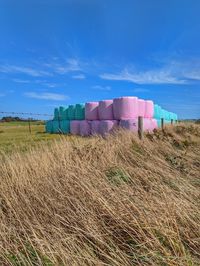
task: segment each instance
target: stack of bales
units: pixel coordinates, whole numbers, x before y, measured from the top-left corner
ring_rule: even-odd
[[[158,105],[154,105],[153,101],[149,100],[138,99],[137,97],[121,97],[110,100],[104,100],[97,102],[88,102],[84,104],[69,105],[68,107],[63,107],[55,108],[54,113],[54,119],[46,122],[46,132],[53,133],[61,133],[66,134],[70,133],[74,135],[86,136],[93,135],[100,135],[104,136],[114,131],[116,128],[121,127],[129,130],[133,132],[138,132],[138,117],[143,117],[143,127],[145,131],[152,131],[161,125],[161,118],[164,118],[165,123],[170,123],[172,119],[177,121],[177,115],[163,109]]]
[[[163,118],[165,123],[167,124],[171,123],[171,120],[176,121],[177,121],[178,117],[177,118],[177,114],[170,112],[167,111],[161,108],[159,105],[155,104],[154,107],[154,117],[157,121],[158,127],[162,126],[161,125],[161,119]]]
[[[141,100],[136,97],[123,97],[112,100],[105,100],[97,102],[87,102],[85,105],[85,120],[79,121],[71,121],[71,133],[83,136],[96,135],[100,135],[104,136],[114,131],[119,126],[134,132],[138,132],[138,116],[144,117],[143,123],[144,125],[144,130],[152,131],[155,128],[157,128],[157,121],[153,118],[154,106],[153,101],[147,101]]]
[[[50,120],[46,122],[46,132],[51,133],[59,133],[66,134],[70,133],[70,128],[72,120],[73,121],[79,121],[84,119],[85,117],[85,108],[84,104],[78,104],[74,105],[70,105],[66,107],[60,106],[62,107],[56,108],[54,110],[54,116],[53,120]]]

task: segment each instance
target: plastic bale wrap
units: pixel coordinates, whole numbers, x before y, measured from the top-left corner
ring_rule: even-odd
[[[90,121],[85,120],[81,120],[83,121],[80,121],[80,135],[83,136],[89,136],[91,134],[91,130]]]
[[[82,121],[76,120],[71,120],[70,123],[70,133],[74,135],[80,135],[80,122]]]
[[[76,104],[75,107],[75,119],[78,120],[84,120],[85,118],[85,105],[83,104]]]
[[[53,120],[53,128],[52,126],[53,130],[52,129],[53,133],[60,133],[60,122],[57,120]]]
[[[68,115],[68,119],[71,120],[75,120],[75,106],[73,105],[69,105],[67,111]]]
[[[88,120],[97,120],[99,119],[98,114],[98,109],[99,103],[97,102],[87,102],[85,105],[85,119]]]
[[[59,110],[60,109],[56,108],[54,110],[54,120],[58,120],[59,118]]]
[[[100,129],[99,131],[100,127],[100,120],[94,120],[90,122],[91,126],[91,133],[92,135],[96,135],[100,134]]]
[[[132,132],[138,132],[138,120],[136,117],[135,119],[121,120],[120,119],[119,126],[122,127],[124,129],[130,130]]]
[[[116,120],[101,120],[99,126],[99,132],[102,136],[106,136],[108,134],[112,132],[116,129],[117,129],[118,125],[118,121]]]
[[[65,108],[62,106],[60,106],[59,109],[59,119],[61,120],[65,119],[63,118],[64,116],[64,112]]]
[[[99,101],[98,113],[100,121],[101,120],[112,120],[114,119],[113,110],[113,100],[102,100],[104,101]]]
[[[149,100],[145,101],[145,116],[143,117],[148,118],[153,118],[154,112],[154,105],[153,101]]]
[[[69,120],[68,113],[68,107],[65,107],[63,111],[62,119],[65,120]]]
[[[65,134],[69,134],[70,132],[70,121],[68,120],[61,120],[60,123],[60,127],[61,133]]]
[[[51,120],[47,121],[46,120],[45,127],[46,133],[53,133],[53,121]]]
[[[144,117],[145,113],[145,100],[142,99],[138,99],[138,116]]]
[[[113,101],[113,109],[114,119],[118,120],[133,119],[137,117],[138,117],[138,98],[136,97],[122,97],[120,98],[115,98]]]

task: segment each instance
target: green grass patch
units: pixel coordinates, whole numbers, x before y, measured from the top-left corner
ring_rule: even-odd
[[[117,167],[113,167],[109,169],[106,172],[106,177],[108,178],[109,182],[113,183],[113,184],[118,186],[119,185],[120,185],[124,183],[128,183],[130,180],[129,176],[125,173],[125,171]]]

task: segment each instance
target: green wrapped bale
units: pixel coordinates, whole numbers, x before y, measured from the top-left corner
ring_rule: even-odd
[[[60,133],[61,129],[60,131],[60,121],[56,120],[53,120],[53,123],[52,130],[53,128],[52,133]]]
[[[70,121],[68,120],[64,120],[60,121],[60,127],[61,133],[66,134],[70,133]]]
[[[68,108],[68,112],[67,110],[68,115],[68,119],[71,120],[75,120],[75,106],[73,105],[69,105]]]
[[[53,121],[51,120],[47,121],[46,121],[45,125],[45,129],[46,133],[52,133],[53,131]]]
[[[83,104],[76,104],[75,107],[75,120],[84,120],[85,118],[85,105]]]
[[[68,107],[65,107],[64,111],[63,112],[62,120],[69,120],[68,111]]]
[[[63,120],[64,119],[64,115],[65,109],[63,106],[60,106],[59,109],[59,120]]]
[[[58,120],[59,118],[59,110],[60,109],[56,108],[54,110],[54,120]]]

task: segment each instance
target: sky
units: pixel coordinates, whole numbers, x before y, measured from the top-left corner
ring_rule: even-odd
[[[200,118],[200,0],[27,0],[0,0],[0,112],[26,112],[46,114],[53,114],[54,107],[96,100],[108,99],[123,96],[136,96],[143,99],[149,99],[160,105],[167,110],[177,113],[180,118]]]

